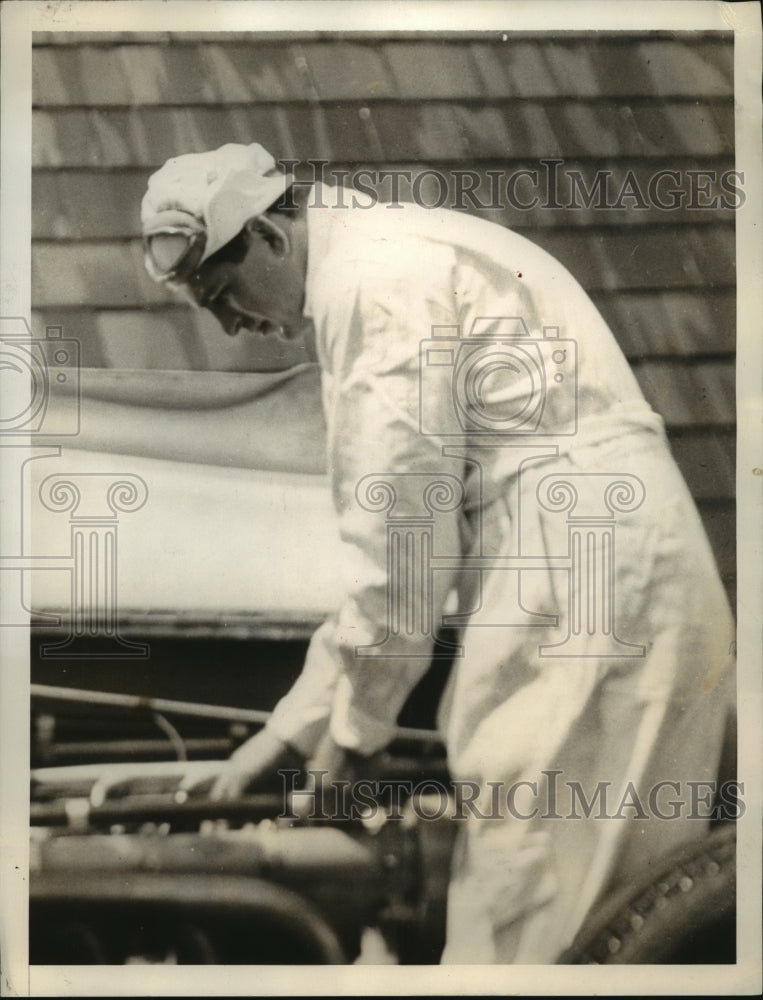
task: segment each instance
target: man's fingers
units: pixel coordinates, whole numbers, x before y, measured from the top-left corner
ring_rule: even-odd
[[[190,774],[186,775],[179,784],[177,791],[186,793],[188,795],[196,795],[208,792],[219,773],[220,767],[218,763],[214,768],[210,768],[200,772],[196,770]]]
[[[214,801],[230,800],[240,797],[243,791],[249,782],[249,775],[230,767],[218,773],[210,789],[210,798]]]
[[[189,794],[208,794],[213,801],[227,800],[239,798],[252,784],[274,780],[278,767],[288,763],[294,765],[297,760],[302,764],[302,758],[278,737],[267,729],[263,729],[240,746],[225,763],[217,762],[206,769],[187,775],[179,789]]]
[[[216,772],[197,778],[187,790],[189,794],[200,795],[208,793],[212,786],[217,772]]]

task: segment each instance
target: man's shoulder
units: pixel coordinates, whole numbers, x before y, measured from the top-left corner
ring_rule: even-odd
[[[313,197],[308,203],[308,219],[317,221],[316,216],[319,212],[331,226],[335,239],[350,239],[362,237],[373,240],[415,240],[439,242],[455,246],[478,239],[492,239],[502,240],[510,237],[506,228],[492,221],[442,207],[427,207],[412,201],[385,202],[379,199],[362,200],[354,189],[321,184],[315,186]]]
[[[439,272],[450,271],[458,245],[458,218],[454,212],[435,211],[431,213],[413,204],[400,204],[391,208],[381,202],[365,207],[350,204],[347,193],[335,194],[333,188],[323,188],[320,201],[308,207],[308,225],[318,236],[313,245],[319,248],[321,270],[330,275],[332,284],[365,283],[366,279],[386,283],[397,278],[402,280],[426,273],[432,282],[436,282]]]
[[[525,288],[545,288],[553,277],[561,288],[573,280],[562,264],[524,236],[493,221],[444,208],[429,208],[413,203],[353,203],[348,190],[319,185],[314,202],[308,205],[308,228],[312,230],[316,279],[311,283],[316,299],[328,304],[340,296],[352,301],[381,300],[399,294],[410,299],[412,295],[438,301],[451,292],[453,285],[469,283],[470,268],[494,281],[518,273]]]

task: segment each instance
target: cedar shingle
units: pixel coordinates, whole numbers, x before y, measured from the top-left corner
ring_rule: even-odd
[[[475,69],[467,48],[460,44],[427,41],[423,42],[399,42],[386,44],[381,47],[381,54],[385,59],[396,82],[398,91],[402,98],[425,99],[471,97],[480,97],[483,93],[482,83]],[[427,66],[427,72],[422,72],[422,66]]]
[[[509,36],[506,41],[474,42],[470,47],[476,69],[488,95],[498,97],[523,97],[566,96],[586,98],[602,96],[651,96],[714,97],[731,95],[733,91],[733,46],[727,41],[703,40],[700,44],[663,39],[625,45],[620,41],[605,37],[566,42],[557,37],[515,41]]]
[[[156,108],[137,110],[83,110],[38,111],[33,114],[33,164],[37,166],[73,166],[94,167],[143,166],[156,168],[168,158],[182,153],[203,151],[231,141],[246,142],[259,141],[277,157],[284,155],[279,148],[288,139],[282,132],[282,121],[273,111],[254,105],[250,108]],[[308,110],[296,108],[288,111],[289,127],[302,156],[314,155],[319,142],[315,139],[314,119]]]
[[[408,165],[414,175],[439,160],[450,169],[539,169],[541,157],[564,158],[563,169],[578,168],[589,186],[595,167],[613,169],[616,190],[635,156],[640,187],[655,169],[714,169],[734,167],[733,46],[728,38],[648,37],[631,40],[623,35],[489,37],[450,39],[276,37],[239,33],[172,35],[167,33],[35,34],[34,99],[33,163],[50,169],[33,177],[33,235],[33,292],[36,324],[64,324],[65,335],[81,339],[83,363],[246,370],[283,364],[278,348],[225,337],[209,315],[180,307],[144,274],[138,243],[109,239],[134,234],[147,175],[168,157],[233,141],[263,143],[278,158],[330,158],[334,163]],[[674,452],[701,509],[724,578],[734,576],[734,411],[735,281],[733,213],[727,209],[554,208],[505,206],[482,214],[522,230],[568,266],[590,291],[628,355],[637,359],[633,367],[647,396],[668,421]],[[692,363],[692,353],[724,354],[729,358]],[[54,174],[59,165],[83,170]]]
[[[486,96],[505,97],[515,96],[512,83],[509,79],[507,71],[506,42],[499,44],[488,42],[473,42],[469,47],[472,58],[472,65],[480,81],[482,91]]]
[[[252,79],[254,75],[255,60],[250,52],[245,52],[242,59],[236,58],[239,50],[233,47],[210,44],[198,48],[199,59],[196,72],[204,77],[200,92],[203,98],[211,101],[244,102],[253,99]]]
[[[685,149],[687,153],[708,156],[730,154],[733,150],[733,104],[708,105],[698,104],[685,107],[665,103],[661,109],[668,132],[670,148]]]
[[[40,111],[32,113],[32,143],[31,156],[32,166],[61,166],[65,162],[64,151],[59,147],[57,128],[59,121],[57,116],[44,111]],[[79,158],[78,163],[86,162]]]
[[[735,384],[735,371],[734,360],[712,361],[695,363],[669,363],[654,361],[634,363],[634,371],[646,397],[663,415],[670,426],[684,427],[699,424],[717,424],[732,426],[735,421],[734,394]]]
[[[647,184],[655,172],[650,166],[637,166],[632,172],[649,208],[638,210],[628,196],[617,202],[630,167],[616,163],[605,168],[611,173],[600,193],[608,207],[598,208],[599,196],[595,191],[592,207],[584,208],[583,194],[572,184],[569,173],[580,171],[586,191],[592,191],[592,179],[600,164],[569,161],[558,169],[557,196],[561,207],[555,207],[546,197],[545,171],[538,160],[478,167],[445,165],[416,162],[392,164],[373,163],[361,157],[353,163],[332,161],[324,171],[325,183],[351,185],[354,173],[368,168],[378,173],[388,167],[415,175],[434,168],[443,176],[447,197],[444,207],[469,211],[514,229],[546,228],[629,227],[635,231],[645,223],[692,223],[733,218],[733,209],[720,207],[724,197],[729,205],[731,197],[719,184],[718,179],[729,164],[721,162],[715,171],[716,179],[709,189],[719,208],[686,208],[691,189],[685,165],[697,166],[688,160],[680,168],[684,207],[669,211],[654,206]],[[105,172],[90,168],[69,172],[37,170],[33,177],[33,235],[40,238],[125,236],[135,233],[135,206],[142,197],[151,168]],[[339,144],[343,127],[358,145],[366,141],[355,123],[351,130],[341,114],[327,116],[331,134]],[[439,195],[440,185],[433,179],[421,187],[424,204],[433,204]],[[242,124],[229,126],[246,142],[252,138],[252,129],[246,112]],[[659,188],[658,197],[667,199],[673,182],[669,180]],[[411,200],[410,184],[401,179],[402,200]],[[390,196],[390,183],[379,181],[380,199]],[[507,185],[513,176],[516,181],[511,188],[512,206],[508,203]],[[712,240],[712,231],[702,229],[701,242]],[[518,174],[520,170],[534,170],[534,180]],[[308,163],[301,169],[301,176],[312,177]],[[280,134],[272,148],[285,148]],[[531,208],[521,208],[535,200],[539,203]],[[474,174],[478,183],[470,195]],[[302,120],[294,117],[295,132]],[[349,170],[349,177],[341,177],[341,170]],[[363,175],[363,184],[368,185],[368,174]]]
[[[705,499],[733,499],[735,495],[735,435],[733,430],[707,429],[698,429],[671,435],[671,449],[693,495]]]
[[[308,96],[287,45],[250,44],[238,45],[205,44],[160,48],[153,46],[122,46],[116,51],[133,83],[132,101],[141,104],[166,104],[173,105],[194,104],[211,105],[240,102],[300,100]],[[132,103],[123,99],[122,103]]]
[[[730,95],[733,91],[733,68],[731,63],[723,60],[723,51],[732,52],[728,42],[716,43],[711,42],[701,47],[693,43],[688,47],[679,40],[657,40],[628,45],[610,41],[579,47],[587,56],[591,71],[596,77],[598,93],[605,95],[711,97]],[[721,57],[712,62],[719,52]]]
[[[546,95],[570,95],[578,97],[596,97],[618,92],[607,77],[606,70],[609,62],[610,48],[603,43],[567,45],[551,42],[543,45],[546,64]]]
[[[246,81],[249,91],[249,99],[266,101],[305,100],[309,97],[303,76],[298,70],[289,47],[275,44],[271,45],[260,42],[255,46],[239,45],[229,51],[225,46],[218,46],[221,60],[226,53],[231,64]]]
[[[590,104],[570,101],[549,106],[549,117],[559,142],[559,150],[563,155],[664,156],[671,154],[705,156],[728,155],[734,151],[727,138],[733,137],[733,106],[724,104],[717,106],[668,101],[648,102],[635,100],[619,102],[609,100]]]
[[[509,120],[503,109],[490,107],[474,108],[459,105],[452,108],[452,113],[460,133],[463,137],[463,143],[461,147],[452,151],[451,156],[462,155],[466,158],[504,158],[515,148],[515,135],[514,122]]]
[[[114,62],[123,69],[128,81],[128,90],[122,103],[133,105],[159,103],[163,101],[163,96],[168,90],[182,81],[187,93],[191,94],[199,78],[198,73],[193,72],[190,64],[193,50],[184,49],[176,50],[171,46],[159,46],[154,45],[137,47],[121,46],[114,50]],[[93,95],[95,102],[97,97]]]
[[[591,65],[591,45],[560,45],[546,39],[512,41],[510,35],[507,41],[473,43],[471,51],[476,69],[482,79],[485,92],[492,97],[523,97],[532,98],[564,95],[585,96],[598,95],[599,89]]]
[[[391,160],[422,159],[474,159],[609,156],[729,155],[733,133],[733,109],[670,103],[642,105],[605,102],[589,105],[570,102],[551,104],[523,101],[490,108],[478,108],[450,103],[400,104],[389,102],[368,106],[385,157]],[[33,165],[83,166],[88,165],[118,166],[159,164],[169,156],[230,140],[231,135],[252,134],[265,137],[273,148],[279,141],[279,111],[297,124],[290,130],[300,157],[320,156],[319,116],[342,118],[357,126],[344,144],[340,135],[331,142],[336,159],[355,159],[359,149],[371,150],[367,138],[360,140],[363,133],[361,104],[353,114],[350,105],[330,106],[322,110],[306,104],[280,109],[254,101],[250,106],[113,109],[38,109],[34,114]]]
[[[661,96],[680,95],[691,97],[714,96],[729,96],[733,94],[734,69],[733,64],[733,44],[728,41],[716,41],[704,40],[701,44],[677,41],[643,42],[634,50],[632,58],[638,61],[639,76],[650,80],[654,93]],[[612,84],[616,88],[616,78],[613,73]]]
[[[301,45],[311,78],[320,98],[324,100],[372,100],[382,98],[393,98],[398,96],[394,79],[383,58],[385,48],[378,45],[343,42],[322,43],[318,42]]]
[[[372,113],[385,158],[390,161],[449,158],[458,158],[467,154],[467,143],[459,124],[456,109],[448,104],[424,104],[416,106],[388,103],[373,108]],[[344,159],[341,150],[337,150],[338,159]]]
[[[735,231],[733,225],[691,228],[685,234],[687,249],[695,261],[702,280],[706,286],[712,288],[722,284],[732,284],[736,279],[736,262]]]
[[[735,605],[736,553],[736,508],[733,500],[704,502],[700,496],[698,500],[698,508],[716,560],[720,574],[727,588],[732,609]]]
[[[149,171],[98,172],[92,170],[71,172],[38,172],[33,174],[32,193],[32,238],[50,239],[54,237],[70,239],[114,238],[137,235],[140,231],[139,206],[146,189]]]
[[[125,166],[140,162],[137,151],[130,149],[128,134],[129,118],[125,112],[114,113],[102,110],[83,111],[66,109],[57,111],[34,111],[32,117],[33,131],[32,148],[32,166]]]
[[[575,233],[538,230],[532,233],[532,239],[567,266],[585,288],[596,291],[617,289],[703,287],[709,282],[715,286],[732,285],[734,281],[734,259],[735,247],[733,226],[704,227],[700,230],[688,226],[643,228],[637,231]]]
[[[358,106],[353,104],[345,104],[315,111],[314,116],[319,116],[323,126],[326,146],[323,151],[314,149],[309,150],[304,142],[298,145],[302,158],[320,158],[332,160],[339,159],[350,162],[362,162],[374,156],[376,151],[373,146],[372,134]]]
[[[170,300],[170,294],[150,279],[144,269],[139,240],[132,243],[108,244],[75,244],[35,243],[32,248],[32,299],[36,309],[75,306],[96,308],[123,307]]]
[[[93,367],[106,367],[106,361],[98,336],[97,323],[98,314],[91,308],[86,307],[81,310],[68,310],[63,313],[59,310],[32,310],[31,321],[33,336],[43,338],[47,326],[62,326],[62,337],[77,340],[79,345],[80,364],[82,368]]]
[[[627,143],[630,152],[640,154],[647,151],[643,146],[640,135],[631,128],[631,109],[627,106],[615,106],[611,104],[592,104],[582,101],[566,103],[563,107],[549,107],[549,116],[559,149],[569,156],[569,152],[589,154],[595,150],[597,156],[612,157],[622,154]],[[648,152],[660,152],[651,148]],[[635,140],[637,148],[632,148]]]
[[[556,50],[557,59],[553,58],[555,46],[531,41],[512,43],[510,39],[504,47],[505,72],[512,94],[522,97],[563,95],[570,92],[576,95],[580,93],[596,93],[596,83],[590,73],[590,54],[584,49],[563,47],[560,51]]]
[[[32,96],[33,104],[65,104],[72,101],[76,86],[72,78],[72,65],[77,55],[76,50],[63,50],[55,48],[32,49]]]
[[[628,232],[569,233],[546,230],[533,232],[533,240],[562,262],[585,287],[591,290],[695,287],[701,290],[708,285],[727,286],[733,283],[734,235],[731,227],[713,230],[711,236],[688,227],[644,231],[637,240]],[[85,242],[70,244],[39,242],[34,245],[37,278],[34,284],[36,305],[69,305],[91,301],[95,305],[134,305],[161,300],[157,287],[144,276],[139,241],[128,244],[94,244]],[[134,269],[141,275],[139,285],[131,274]]]
[[[694,353],[734,352],[736,343],[735,330],[736,301],[733,288],[720,292],[699,289],[690,291],[656,291],[649,293],[626,293],[594,295],[594,300],[627,354],[632,357],[642,354],[653,355],[690,355]]]

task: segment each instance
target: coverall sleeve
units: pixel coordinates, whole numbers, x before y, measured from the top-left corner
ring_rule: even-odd
[[[301,677],[278,706],[270,723],[283,738],[309,756],[328,725],[336,743],[362,754],[371,754],[390,742],[400,708],[431,662],[433,636],[455,576],[462,545],[462,514],[463,462],[443,456],[443,438],[420,431],[420,345],[448,312],[445,304],[408,273],[407,279],[375,276],[334,297],[323,328],[326,415],[328,431],[328,463],[335,509],[339,519],[344,595],[338,610],[313,636]],[[428,424],[451,427],[453,407],[450,372],[444,371],[426,382]],[[431,543],[434,556],[445,556],[449,565],[428,572],[422,550]],[[390,526],[413,524],[413,531],[398,531],[399,543],[390,539]],[[420,545],[419,525],[432,535]],[[390,573],[390,559],[399,559],[396,572]],[[394,584],[407,572],[401,593]]]

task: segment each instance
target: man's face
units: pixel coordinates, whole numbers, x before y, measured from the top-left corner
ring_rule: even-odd
[[[262,335],[279,334],[290,340],[296,339],[308,321],[302,314],[305,288],[304,269],[296,258],[268,232],[251,223],[237,237],[206,260],[186,283],[185,289],[198,305],[211,311],[228,335],[235,336],[243,328]]]

